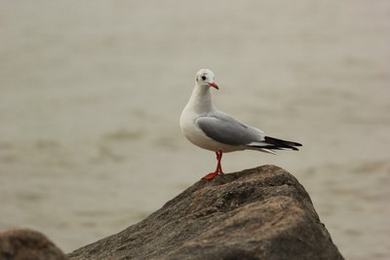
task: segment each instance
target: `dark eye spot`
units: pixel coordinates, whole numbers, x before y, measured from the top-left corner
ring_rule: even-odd
[[[206,80],[207,78],[207,77],[203,75],[201,78],[202,80]]]

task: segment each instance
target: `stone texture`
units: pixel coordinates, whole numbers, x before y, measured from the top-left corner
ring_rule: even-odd
[[[217,177],[211,182],[200,180],[145,219],[117,234],[108,237],[79,249],[69,255],[71,259],[265,259],[269,260],[276,259],[343,259],[337,248],[333,243],[328,232],[315,211],[309,196],[303,187],[292,175],[280,168],[270,165],[260,167]]]
[[[42,234],[36,231],[31,230],[27,229],[13,229],[0,232],[0,260],[64,260],[69,258],[49,240]]]

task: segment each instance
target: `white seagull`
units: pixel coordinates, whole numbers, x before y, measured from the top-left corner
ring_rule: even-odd
[[[212,102],[210,88],[220,89],[215,81],[215,74],[210,69],[201,69],[196,73],[195,86],[191,96],[180,117],[180,127],[185,137],[192,143],[202,148],[216,152],[217,164],[215,171],[210,173],[202,178],[206,180],[211,180],[218,175],[223,174],[221,163],[222,153],[244,150],[255,150],[275,154],[272,150],[298,150],[297,146],[303,146],[299,143],[283,140],[268,136],[261,130],[241,122],[216,108]]]

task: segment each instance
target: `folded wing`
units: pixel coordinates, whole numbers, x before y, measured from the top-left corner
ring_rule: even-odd
[[[261,142],[264,138],[262,131],[242,123],[228,115],[221,112],[214,112],[199,117],[196,121],[196,123],[201,130],[209,137],[221,143],[225,144],[238,146],[241,145],[246,145],[253,142]]]
[[[265,135],[261,130],[250,126],[243,123],[222,112],[213,112],[200,116],[196,121],[196,123],[201,130],[210,138],[221,143],[236,146],[244,146],[248,149],[258,150],[268,152],[272,152],[272,150],[298,150],[297,147],[302,146],[302,144],[295,142],[279,139]]]

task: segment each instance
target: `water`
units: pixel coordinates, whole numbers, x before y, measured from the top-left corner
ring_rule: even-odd
[[[390,255],[390,210],[388,203],[390,196],[390,159],[388,148],[390,141],[390,2],[383,0],[372,2],[360,0],[332,1],[241,1],[227,5],[225,1],[59,1],[0,1],[0,179],[0,228],[19,226],[35,228],[47,234],[56,244],[67,252],[121,230],[145,217],[202,176],[214,167],[214,156],[189,144],[181,135],[177,120],[191,92],[195,73],[199,68],[208,67],[214,70],[221,89],[213,95],[219,108],[278,137],[300,141],[306,145],[300,153],[287,152],[275,156],[249,151],[224,155],[224,168],[228,172],[270,163],[283,167],[295,175],[304,185],[312,197],[315,207],[342,253],[349,259],[388,259]]]

